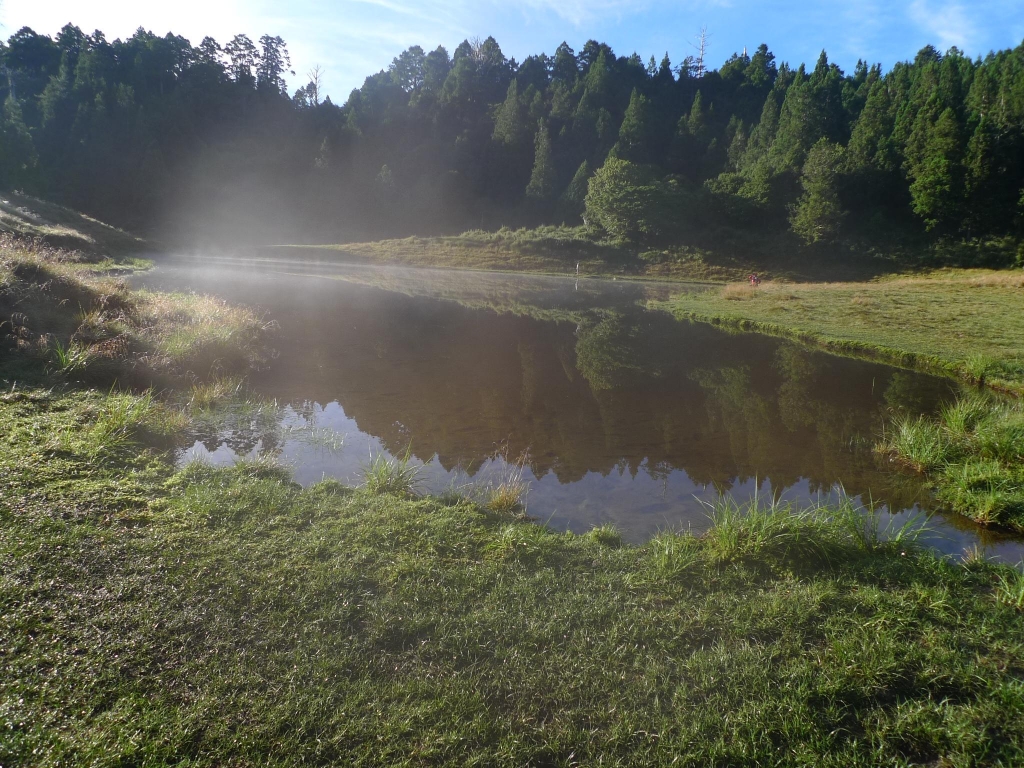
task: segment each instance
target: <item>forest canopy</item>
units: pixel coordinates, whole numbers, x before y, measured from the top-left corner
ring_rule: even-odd
[[[766,45],[732,56],[717,69],[616,53],[591,39],[577,52],[566,44],[518,62],[505,56],[495,38],[462,42],[453,52],[414,46],[397,55],[388,69],[372,75],[340,105],[323,96],[317,77],[290,95],[285,88],[291,60],[281,37],[237,35],[223,45],[208,36],[196,46],[172,33],[160,38],[142,29],[125,41],[67,26],[53,38],[22,28],[1,45],[0,187],[23,189],[140,231],[214,238],[323,240],[581,222],[619,240],[640,243],[676,243],[711,231],[734,230],[794,237],[805,243],[936,242],[943,239],[1019,238],[1024,230],[1024,45],[971,60],[955,48],[943,53],[929,46],[889,71],[861,62],[848,74],[822,54],[812,66],[779,64]]]

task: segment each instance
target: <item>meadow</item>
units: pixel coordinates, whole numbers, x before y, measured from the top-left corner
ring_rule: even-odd
[[[555,533],[523,516],[521,480],[429,497],[418,495],[416,472],[404,461],[371,456],[359,488],[326,481],[303,488],[269,455],[224,468],[173,462],[191,424],[245,392],[240,377],[267,353],[274,327],[256,314],[201,295],[138,293],[117,279],[115,262],[82,263],[74,254],[7,240],[0,244],[0,299],[5,325],[0,404],[0,764],[7,765],[754,765],[1013,765],[1024,759],[1024,575],[972,551],[956,563],[918,547],[916,523],[896,528],[845,503],[805,510],[768,502],[708,507],[713,524],[704,535],[665,531],[643,546],[626,545],[609,526],[578,535]]]

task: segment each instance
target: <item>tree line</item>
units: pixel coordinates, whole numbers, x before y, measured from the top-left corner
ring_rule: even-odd
[[[926,243],[948,240],[1019,239],[1024,231],[1024,45],[973,60],[955,48],[943,53],[929,46],[887,72],[862,62],[846,74],[823,53],[812,67],[779,64],[766,45],[732,56],[716,70],[688,58],[681,63],[617,55],[605,44],[589,40],[578,53],[568,46],[518,62],[505,56],[495,39],[465,41],[452,52],[410,47],[338,105],[321,95],[319,72],[290,96],[284,79],[291,67],[286,44],[278,37],[237,35],[223,46],[208,36],[197,46],[172,33],[161,38],[141,29],[129,39],[112,41],[69,25],[53,38],[22,28],[0,47],[2,115],[0,137],[0,185],[25,189],[146,232],[160,226],[267,237],[274,229],[309,241],[343,236],[451,232],[467,228],[584,222],[616,239],[666,244],[730,231],[819,243]]]

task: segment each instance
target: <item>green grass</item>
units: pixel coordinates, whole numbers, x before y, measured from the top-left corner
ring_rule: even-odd
[[[879,445],[879,450],[909,469],[926,474],[935,483],[938,498],[957,512],[983,524],[1009,527],[1020,531],[1024,530],[1024,405],[1019,401],[1006,401],[991,395],[979,393],[963,397],[943,408],[936,418],[898,418]]]
[[[802,511],[782,503],[720,504],[708,510],[714,524],[702,537],[667,530],[643,546],[630,546],[609,526],[576,537],[524,521],[522,467],[484,488],[455,489],[439,498],[418,496],[411,456],[372,457],[360,489],[326,481],[302,489],[271,454],[222,468],[195,461],[176,471],[170,450],[195,429],[219,429],[228,419],[256,430],[278,424],[278,405],[248,398],[237,376],[259,355],[267,327],[257,316],[202,297],[136,293],[75,263],[10,242],[0,250],[0,380],[0,732],[0,766],[434,765],[1016,765],[1024,758],[1024,577],[973,552],[959,565],[916,546],[917,522],[890,526],[848,503]],[[992,421],[989,408],[965,402],[943,412],[947,444],[984,446],[980,461],[1008,461],[1018,442],[1013,420]],[[167,392],[143,391],[153,371],[166,372]]]
[[[125,282],[77,259],[77,255],[6,236],[0,238],[0,380],[24,380],[35,369],[45,368],[60,375],[64,381],[76,384],[135,388],[179,386],[190,382],[215,380],[246,371],[266,354],[265,341],[272,326],[250,310],[232,306],[211,296],[131,291]]]
[[[0,396],[0,616],[4,673],[0,681],[0,762],[5,765],[796,765],[1018,764],[1024,757],[1024,622],[1019,573],[975,558],[960,566],[915,548],[912,535],[856,522],[843,509],[795,510],[785,505],[719,506],[706,536],[665,532],[643,547],[627,546],[609,528],[574,537],[513,519],[474,502],[345,488],[332,480],[302,489],[269,457],[221,469],[195,462],[176,473],[147,435],[162,419],[149,397],[19,390]],[[117,451],[98,435],[120,435]]]
[[[999,263],[1016,242],[962,244],[958,247],[932,248],[923,242],[912,248],[889,245],[884,254],[859,243],[824,247],[807,247],[791,233],[769,233],[720,227],[692,235],[688,243],[645,245],[613,240],[596,228],[563,225],[515,229],[505,226],[495,231],[473,230],[454,236],[422,237],[325,245],[285,245],[272,247],[278,256],[305,252],[316,257],[380,264],[565,274],[569,273],[595,276],[625,276],[675,280],[720,282],[744,279],[752,270],[770,278],[800,281],[831,279],[861,280],[898,271],[927,257],[933,263]],[[978,260],[990,251],[995,261]]]
[[[372,455],[363,472],[365,490],[372,495],[396,495],[402,497],[413,496],[418,486],[422,467],[411,463],[411,445],[402,456],[389,456],[383,453]]]
[[[753,270],[762,271],[750,257],[736,255],[748,251],[746,247],[705,248],[685,245],[653,249],[607,239],[595,230],[584,227],[545,226],[532,229],[513,229],[505,227],[495,231],[472,230],[456,236],[418,237],[346,244],[278,246],[273,251],[280,255],[307,253],[321,258],[330,257],[346,262],[460,269],[525,272],[563,275],[577,273],[583,276],[636,277],[665,280],[721,281],[742,279]],[[779,250],[776,274],[796,279],[807,279],[821,273],[816,260],[802,261],[786,257],[787,250]],[[837,262],[834,268],[849,276],[875,275],[881,270],[892,270],[892,265],[853,259],[850,263]]]
[[[1024,390],[1024,275],[1021,271],[951,271],[857,283],[764,283],[755,290],[733,286],[701,293],[683,294],[659,305],[681,318],[700,320],[735,329],[779,335],[843,354],[867,356],[900,365],[978,381],[1020,394]]]

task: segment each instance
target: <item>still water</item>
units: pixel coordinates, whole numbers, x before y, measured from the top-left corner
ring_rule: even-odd
[[[497,482],[511,463],[524,457],[528,514],[552,527],[582,532],[597,524],[613,523],[628,540],[641,541],[664,529],[704,530],[708,523],[708,503],[724,493],[743,501],[757,493],[810,504],[844,493],[882,507],[899,521],[913,514],[935,512],[928,543],[952,554],[978,542],[993,556],[1016,562],[1024,551],[1019,543],[940,512],[921,480],[893,471],[872,451],[888,419],[897,413],[930,414],[956,393],[947,381],[882,365],[834,357],[764,336],[729,334],[706,325],[679,322],[647,303],[696,286],[432,270],[220,260],[200,263],[183,261],[165,264],[135,280],[148,288],[209,293],[258,308],[277,324],[274,360],[248,379],[253,390],[284,405],[278,429],[263,429],[247,419],[198,437],[180,460],[201,457],[220,464],[265,451],[277,455],[304,485],[329,477],[357,485],[371,455],[412,453],[425,492]]]

